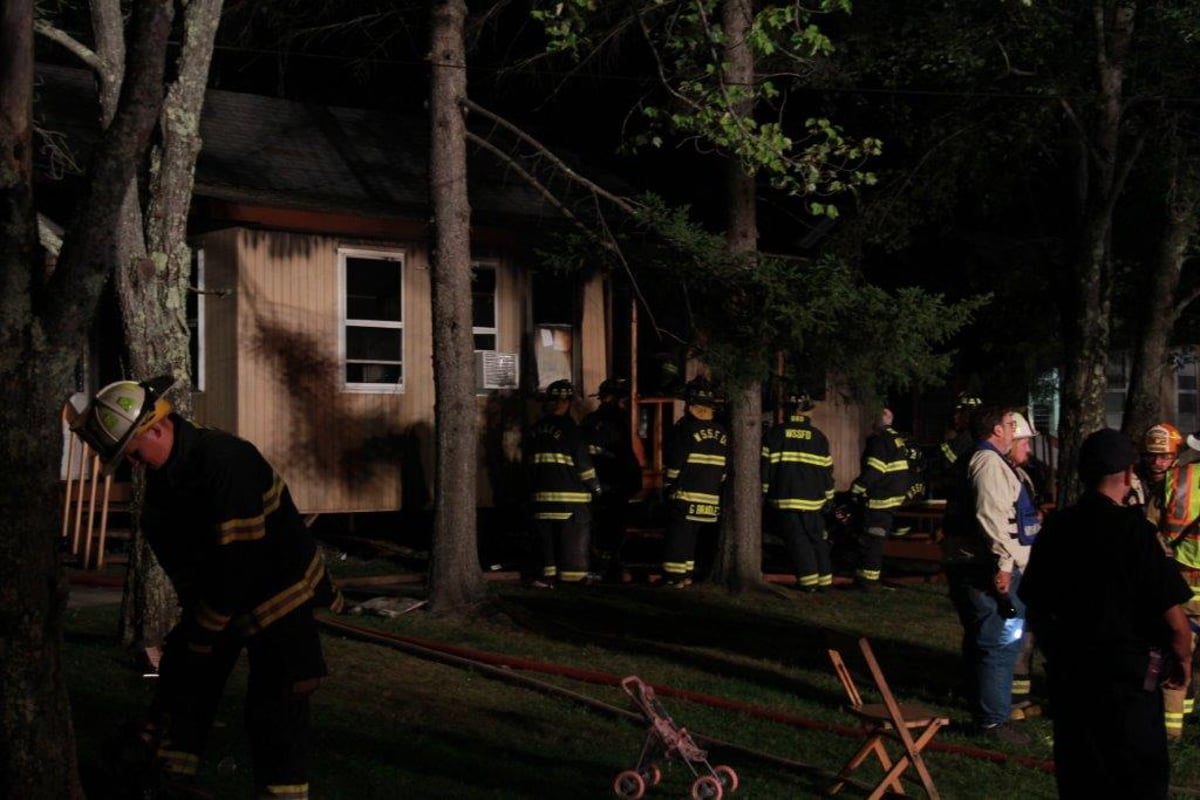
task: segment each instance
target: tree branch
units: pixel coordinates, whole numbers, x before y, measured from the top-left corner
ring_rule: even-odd
[[[78,58],[99,75],[103,77],[107,75],[108,67],[97,53],[62,30],[42,20],[35,20],[34,25],[34,31],[39,35],[58,44]]]

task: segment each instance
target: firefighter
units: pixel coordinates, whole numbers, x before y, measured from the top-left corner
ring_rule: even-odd
[[[225,432],[197,427],[174,412],[164,396],[174,383],[167,377],[140,383],[121,381],[102,388],[71,427],[99,454],[110,474],[124,458],[147,469],[141,520],[146,539],[176,590],[182,611],[181,619],[166,637],[154,699],[141,738],[173,781],[187,783],[194,774],[228,676],[244,648],[250,661],[245,716],[251,744],[257,797],[308,798],[309,697],[327,673],[312,609],[321,604],[340,611],[342,600],[326,572],[322,556],[294,504],[287,485],[253,445]]]
[[[948,471],[952,470],[961,458],[973,452],[975,448],[975,441],[970,430],[970,416],[981,404],[981,399],[964,391],[957,396],[952,422],[952,427],[947,431],[945,440],[939,448],[943,461],[943,467]]]
[[[1155,453],[1152,459],[1142,458],[1141,463],[1148,481],[1149,505],[1153,503],[1155,477],[1162,473],[1161,510],[1158,522],[1161,540],[1192,591],[1192,600],[1182,605],[1192,630],[1191,646],[1194,654],[1196,642],[1196,631],[1200,626],[1200,484],[1200,462],[1180,463],[1179,447],[1176,443],[1174,453]],[[1184,719],[1194,712],[1194,682],[1181,689],[1164,689],[1164,714],[1168,738],[1177,740],[1181,737]],[[1170,449],[1173,428],[1164,424],[1157,426],[1165,429],[1165,438],[1162,432],[1155,432],[1156,439],[1166,442],[1154,445],[1156,449]],[[1164,470],[1161,465],[1169,459],[1172,463]],[[1147,431],[1148,447],[1150,431]]]
[[[893,416],[892,410],[884,406],[877,421],[876,430],[868,439],[862,456],[860,473],[851,486],[851,496],[863,504],[862,526],[857,538],[857,567],[855,573],[855,587],[868,592],[877,587],[881,576],[883,540],[893,530],[893,512],[906,501],[911,484],[907,442],[892,428]]]
[[[603,563],[616,568],[616,555],[624,539],[626,515],[630,498],[640,491],[642,484],[642,467],[633,451],[628,407],[630,391],[628,381],[622,378],[608,378],[601,383],[596,394],[600,402],[596,410],[585,417],[581,425],[595,469],[601,492],[595,504],[595,534],[593,544]]]
[[[596,473],[584,439],[570,412],[575,392],[570,380],[559,380],[550,384],[545,391],[546,409],[541,419],[530,429],[525,438],[525,458],[530,478],[533,524],[541,544],[542,556],[542,574],[532,582],[536,588],[552,588],[557,583],[589,583],[590,503],[600,491]]]
[[[1161,521],[1166,477],[1168,471],[1175,466],[1183,440],[1178,430],[1169,423],[1163,422],[1151,426],[1143,436],[1141,450],[1135,472],[1135,481],[1130,493],[1129,504],[1142,506],[1148,520],[1159,527]]]
[[[668,502],[668,522],[663,551],[664,587],[684,588],[692,584],[695,575],[697,542],[703,528],[713,527],[719,518],[721,488],[725,478],[729,436],[724,427],[714,419],[716,396],[709,382],[703,378],[695,378],[686,385],[684,395],[686,405],[684,415],[675,425],[664,461],[664,495]]]
[[[827,438],[805,413],[814,409],[814,402],[806,393],[789,394],[784,401],[786,419],[768,430],[762,453],[763,492],[785,540],[795,568],[799,590],[808,593],[828,590],[832,585],[832,567],[823,512],[834,496],[833,463]]]

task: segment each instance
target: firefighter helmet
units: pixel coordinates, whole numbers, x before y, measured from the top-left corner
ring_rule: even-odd
[[[545,391],[545,398],[552,400],[572,399],[574,396],[574,387],[570,380],[560,379],[549,384]]]
[[[810,410],[815,407],[815,403],[809,394],[802,390],[790,392],[784,399],[784,405],[789,408],[793,408],[801,412]]]
[[[688,382],[684,389],[683,398],[688,405],[714,407],[717,401],[715,393],[709,381],[703,377],[697,377]]]
[[[1034,426],[1031,419],[1027,419],[1027,417],[1019,412],[1014,411],[1012,415],[1014,426],[1013,439],[1025,439],[1037,437],[1039,433]]]
[[[1163,422],[1156,424],[1147,430],[1144,437],[1142,451],[1151,454],[1168,454],[1173,455],[1177,454],[1183,440],[1178,430],[1172,424]]]
[[[607,397],[616,397],[614,398],[628,397],[630,393],[629,381],[624,378],[606,378],[599,386],[597,392],[594,396],[602,398]]]
[[[133,437],[147,430],[170,413],[172,409],[171,403],[163,397],[176,383],[175,379],[168,375],[137,383],[132,381],[120,381],[109,384],[96,393],[86,408],[71,422],[71,429],[98,454],[104,465],[103,475],[110,475],[119,466],[123,453]]]
[[[982,405],[982,401],[980,397],[973,395],[966,391],[962,391],[957,395],[955,409],[958,410],[970,410],[978,407]]]

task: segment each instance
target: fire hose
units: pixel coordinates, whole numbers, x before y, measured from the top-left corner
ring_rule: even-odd
[[[322,614],[316,618],[325,627],[360,639],[386,645],[420,657],[458,666],[479,669],[502,679],[564,696],[604,712],[639,721],[641,716],[579,693],[526,676],[515,674],[512,670],[553,675],[595,685],[620,687],[621,676],[601,671],[545,662],[446,644],[441,642],[389,633]],[[856,738],[862,735],[859,728],[821,721],[795,714],[688,690],[654,684],[653,688],[659,696],[675,698],[800,728]],[[991,750],[962,744],[932,741],[925,746],[925,751],[934,751],[998,763],[1011,763],[1053,774],[1054,765],[1052,760]],[[780,765],[813,771],[819,769],[812,765],[772,755],[692,732],[695,738],[711,746],[723,748]]]

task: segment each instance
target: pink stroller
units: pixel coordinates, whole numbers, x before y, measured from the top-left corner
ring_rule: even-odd
[[[649,728],[637,765],[632,769],[621,771],[613,781],[613,791],[619,797],[628,800],[638,800],[644,796],[647,787],[657,785],[663,776],[656,760],[677,758],[685,764],[695,777],[691,785],[690,796],[693,800],[721,800],[726,794],[735,792],[738,787],[738,776],[730,766],[720,765],[714,767],[709,764],[706,752],[697,745],[686,729],[677,725],[656,697],[653,688],[634,676],[627,676],[621,682],[621,686],[644,716]]]

